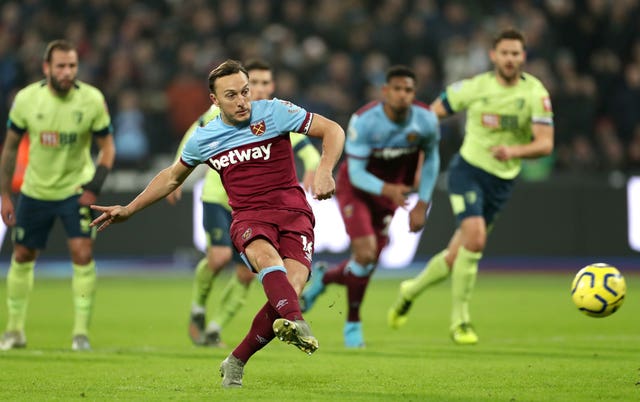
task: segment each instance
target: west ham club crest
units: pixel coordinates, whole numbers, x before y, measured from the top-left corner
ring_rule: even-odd
[[[253,134],[257,136],[260,136],[264,134],[266,130],[266,124],[264,120],[262,120],[256,123],[250,124],[250,129]]]

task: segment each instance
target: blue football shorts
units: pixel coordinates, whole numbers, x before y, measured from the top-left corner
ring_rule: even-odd
[[[16,209],[16,224],[12,232],[12,238],[15,243],[33,249],[42,249],[46,248],[48,237],[55,222],[56,218],[60,218],[68,239],[80,237],[95,238],[96,228],[89,226],[94,216],[94,212],[87,206],[82,206],[78,204],[79,195],[72,196],[63,200],[49,201],[35,199],[21,193],[18,198]]]
[[[468,163],[457,153],[451,160],[448,171],[448,188],[451,205],[458,227],[464,218],[475,216],[484,216],[487,227],[491,226],[511,195],[515,180],[502,179]]]
[[[243,264],[245,263],[234,247],[232,243],[229,229],[231,224],[232,217],[231,212],[221,205],[216,203],[202,202],[203,210],[203,225],[207,239],[207,246],[224,246],[231,247],[233,251],[233,261]]]

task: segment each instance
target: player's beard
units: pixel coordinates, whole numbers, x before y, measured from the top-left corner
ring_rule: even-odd
[[[390,108],[393,113],[395,117],[395,120],[404,120],[408,114],[409,113],[410,105],[408,106],[403,105],[401,106],[390,106]]]
[[[58,81],[55,77],[51,76],[49,80],[50,84],[54,91],[60,95],[65,95],[72,89],[75,84],[75,77],[64,81]]]
[[[509,84],[511,84],[515,83],[521,74],[520,68],[514,65],[510,70],[509,72],[505,71],[505,69],[498,66],[496,69],[497,73],[503,80]]]

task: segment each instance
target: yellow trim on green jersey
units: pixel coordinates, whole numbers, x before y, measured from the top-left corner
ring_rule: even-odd
[[[225,191],[221,181],[220,175],[212,169],[208,169],[204,181],[201,199],[203,202],[219,204],[230,211],[231,209],[228,202],[228,196]],[[198,126],[204,126],[217,117],[220,112],[219,108],[212,104],[211,107],[188,129],[180,143],[176,156],[176,161],[180,156],[182,150],[188,139],[191,136]],[[309,141],[308,144],[301,147],[295,154],[302,160],[305,171],[315,170],[320,162],[320,155],[317,149]],[[308,139],[305,135],[297,133],[290,133],[291,145],[295,148],[298,143]]]
[[[515,86],[503,86],[499,84],[493,72],[488,72],[452,84],[447,87],[445,94],[449,107],[455,112],[467,109],[465,136],[460,151],[461,156],[469,163],[503,179],[513,179],[519,174],[521,167],[521,158],[516,158],[501,162],[492,156],[491,147],[498,145],[512,145],[529,143],[532,139],[532,123],[553,124],[553,115],[548,92],[540,81],[532,75],[524,73]]]
[[[82,192],[81,186],[91,180],[95,171],[95,166],[91,156],[91,147],[94,134],[111,134],[111,121],[103,95],[96,87],[78,81],[65,97],[55,96],[44,81],[29,85],[18,92],[9,114],[9,127],[18,130],[20,134],[28,132],[30,144],[29,149],[29,158],[21,191],[27,196],[41,200],[61,200]]]

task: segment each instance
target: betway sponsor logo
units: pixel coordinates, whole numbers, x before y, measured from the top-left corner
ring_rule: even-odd
[[[405,155],[412,154],[416,152],[416,147],[410,147],[408,148],[387,148],[377,149],[373,150],[372,155],[375,158],[384,159],[386,160],[391,159],[395,159],[401,157]]]
[[[237,149],[231,150],[224,154],[215,158],[210,158],[209,161],[214,169],[219,170],[234,164],[257,159],[268,160],[270,157],[270,150],[272,143],[267,144],[241,150]]]

